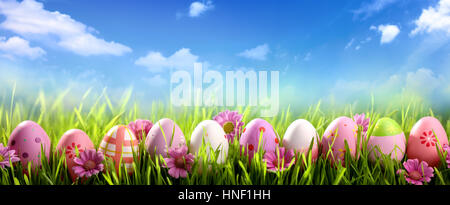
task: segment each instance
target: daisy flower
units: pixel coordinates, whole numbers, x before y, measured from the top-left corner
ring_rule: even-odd
[[[164,158],[166,164],[163,164],[163,167],[168,168],[169,168],[169,172],[168,170],[169,175],[177,179],[180,177],[185,178],[187,177],[187,173],[191,171],[192,166],[194,162],[194,157],[191,153],[187,153],[188,149],[186,145],[184,145],[180,147],[173,147],[168,149],[168,158]]]
[[[362,128],[361,134],[365,137],[366,133],[367,133],[370,121],[370,119],[368,116],[366,119],[365,113],[361,113],[363,114],[355,114],[355,116],[353,118],[355,122],[358,126]]]
[[[239,132],[245,123],[241,121],[243,116],[236,111],[231,111],[227,110],[225,111],[220,113],[212,119],[218,122],[223,128],[226,134],[227,139],[231,142],[233,142],[235,136],[239,134]]]
[[[128,124],[129,129],[133,131],[135,133],[133,133],[140,142],[148,133],[153,126],[153,124],[151,121],[147,120],[137,119],[137,120]]]
[[[15,150],[10,150],[9,147],[4,147],[0,142],[0,167],[2,168],[9,167],[11,166],[10,161],[13,163],[16,162],[20,161],[20,158],[15,154]]]
[[[97,174],[103,170],[104,166],[102,163],[104,159],[104,156],[102,152],[98,152],[94,149],[90,149],[92,150],[84,150],[86,151],[80,153],[80,157],[78,158],[79,157],[74,158],[74,162],[77,164],[72,168],[75,174],[81,178],[82,177],[90,177],[93,175]]]
[[[263,159],[267,164],[267,169],[272,172],[281,171],[285,170],[285,169],[289,168],[290,165],[295,162],[294,157],[294,153],[293,149],[289,150],[287,150],[283,147],[278,148],[273,152],[266,152]]]
[[[450,168],[450,146],[446,144],[445,143],[443,147],[444,151],[448,152],[447,153],[446,158],[447,168]]]
[[[409,159],[403,163],[403,165],[406,170],[401,170],[401,169],[397,171],[397,175],[403,173],[405,177],[405,179],[408,183],[416,185],[423,185],[423,182],[430,182],[432,177],[434,177],[434,169],[428,166],[427,162],[423,161],[419,163],[419,159]]]

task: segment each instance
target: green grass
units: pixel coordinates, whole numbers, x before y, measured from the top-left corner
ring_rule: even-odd
[[[189,144],[191,134],[197,124],[206,119],[211,119],[218,113],[227,109],[239,111],[244,116],[243,121],[247,123],[257,117],[258,107],[212,107],[174,108],[162,102],[155,102],[143,105],[131,101],[132,91],[127,91],[116,106],[104,91],[101,96],[92,96],[89,89],[76,107],[67,108],[63,99],[71,92],[67,90],[54,98],[50,98],[41,92],[33,103],[28,103],[23,99],[16,99],[15,89],[13,89],[10,96],[3,96],[0,106],[0,142],[6,145],[12,130],[23,120],[33,120],[42,126],[47,133],[52,143],[52,150],[48,163],[44,157],[43,167],[33,173],[30,166],[24,168],[20,164],[10,168],[0,169],[0,185],[58,185],[77,184],[100,185],[226,185],[406,185],[404,178],[395,174],[402,165],[386,157],[372,164],[368,159],[369,152],[364,148],[361,152],[359,159],[352,159],[347,152],[345,168],[339,164],[332,165],[321,157],[315,162],[304,156],[296,156],[297,163],[284,172],[272,173],[266,171],[262,152],[258,152],[250,165],[247,157],[240,155],[240,147],[237,139],[230,146],[226,163],[222,164],[208,163],[204,149],[200,153],[189,176],[183,179],[175,179],[169,176],[166,169],[160,166],[162,157],[151,159],[144,148],[144,143],[140,143],[139,157],[135,157],[135,171],[133,175],[127,175],[124,166],[117,175],[111,161],[106,161],[106,171],[85,181],[72,183],[68,174],[64,158],[54,154],[55,147],[63,133],[70,129],[77,128],[85,131],[97,147],[108,130],[118,124],[125,124],[138,118],[147,119],[155,122],[163,118],[171,118],[178,124],[185,135]],[[412,127],[421,117],[431,115],[440,119],[448,133],[450,126],[448,115],[435,113],[419,99],[406,96],[397,100],[377,106],[373,100],[364,108],[356,109],[354,105],[349,105],[339,108],[323,107],[321,101],[303,111],[293,112],[290,107],[283,108],[274,118],[265,118],[282,138],[290,123],[300,118],[310,121],[316,128],[320,137],[331,121],[340,116],[352,116],[356,113],[365,113],[372,119],[368,134],[370,135],[377,120],[383,117],[391,117],[399,123],[407,137]],[[443,165],[435,170],[435,176],[429,184],[441,185],[450,184],[450,170]],[[23,174],[24,169],[29,170],[30,175]],[[150,107],[150,112],[140,111]],[[92,103],[87,103],[88,98]]]

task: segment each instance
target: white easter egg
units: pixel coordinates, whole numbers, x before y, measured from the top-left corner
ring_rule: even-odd
[[[199,152],[201,145],[204,140],[205,145],[210,145],[206,147],[206,152],[209,158],[210,149],[215,151],[220,149],[219,156],[216,155],[217,163],[224,163],[227,157],[229,144],[224,131],[220,124],[215,121],[211,120],[205,120],[198,124],[194,130],[191,136],[190,147],[190,152],[196,154]]]
[[[318,134],[316,130],[312,124],[308,121],[303,119],[298,119],[291,123],[288,127],[283,138],[283,146],[287,149],[294,149],[296,152],[301,153],[308,154],[311,143],[313,141],[313,146],[311,152],[313,161],[317,158],[318,154],[318,148],[317,144]]]

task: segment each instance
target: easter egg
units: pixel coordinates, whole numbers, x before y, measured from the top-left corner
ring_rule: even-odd
[[[198,153],[203,142],[205,143],[205,150],[209,157],[211,149],[215,152],[218,150],[219,152],[219,156],[216,156],[217,163],[224,163],[227,157],[229,144],[225,133],[223,129],[220,124],[215,121],[211,120],[205,120],[198,124],[194,130],[191,136],[190,147],[190,153]]]
[[[440,145],[439,147],[442,152],[443,145],[448,144],[448,139],[445,130],[441,124],[436,118],[432,117],[424,117],[419,120],[413,127],[410,132],[407,149],[407,155],[408,159],[419,159],[419,161],[424,161],[428,163],[428,165],[435,167],[440,164],[440,158],[436,148],[438,141]]]
[[[145,145],[146,149],[152,157],[159,156],[157,155],[162,155],[163,157],[167,157],[167,148],[174,146],[180,146],[186,144],[184,136],[181,130],[177,124],[171,119],[166,118],[160,120],[156,123],[154,125],[150,130],[146,138]]]
[[[371,161],[375,161],[376,157],[380,157],[381,153],[385,155],[390,156],[393,160],[401,161],[404,156],[405,152],[406,144],[406,139],[404,134],[399,124],[394,120],[390,118],[385,117],[378,120],[373,131],[371,136],[368,141],[367,147],[370,154],[369,158]]]
[[[298,119],[291,123],[288,127],[283,138],[283,146],[287,149],[294,149],[298,153],[303,153],[307,157],[311,143],[313,144],[311,151],[312,159],[313,160],[317,159],[318,153],[318,148],[317,144],[318,134],[316,130],[312,124],[308,121],[303,119]]]
[[[351,118],[345,117],[339,117],[330,123],[330,124],[325,131],[322,140],[322,153],[324,157],[325,157],[331,148],[331,152],[328,154],[328,158],[333,162],[340,161],[343,166],[344,164],[346,150],[345,146],[345,142],[347,142],[350,152],[350,156],[355,157],[356,153],[357,145],[357,130],[358,128],[356,124]]]
[[[279,139],[277,134],[270,123],[262,119],[257,118],[249,122],[244,129],[240,139],[241,150],[244,149],[244,154],[249,156],[250,160],[254,157],[254,153],[258,151],[260,147],[260,142],[261,144],[263,150],[267,152],[274,152],[279,145]],[[262,140],[260,141],[260,136],[262,133]]]
[[[110,129],[106,135],[102,140],[99,147],[99,151],[103,152],[105,156],[113,160],[115,164],[116,171],[118,172],[120,167],[120,161],[122,157],[122,162],[126,168],[129,174],[133,173],[133,167],[132,165],[134,160],[133,157],[133,152],[137,157],[139,153],[138,141],[131,130],[126,126],[122,125],[118,125]]]
[[[71,129],[64,133],[60,139],[58,143],[56,148],[60,154],[65,153],[65,157],[69,173],[74,182],[78,176],[74,172],[72,168],[76,165],[73,158],[77,157],[77,149],[79,153],[83,152],[88,149],[95,149],[94,145],[87,134],[81,130],[77,129]]]
[[[27,164],[30,162],[33,169],[36,167],[41,165],[41,161],[42,153],[41,146],[43,149],[45,155],[48,159],[50,151],[50,140],[48,136],[41,126],[36,123],[32,121],[24,121],[17,126],[13,131],[8,141],[8,145],[10,149],[15,150],[21,161],[23,167],[27,167]]]

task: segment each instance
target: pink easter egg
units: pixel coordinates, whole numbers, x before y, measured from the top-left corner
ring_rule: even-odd
[[[244,154],[246,155],[248,154],[250,161],[253,157],[255,152],[259,151],[260,141],[260,135],[262,132],[262,140],[261,142],[263,150],[267,152],[274,152],[279,145],[279,140],[278,136],[270,123],[262,119],[257,118],[249,122],[244,129],[240,139],[240,144],[241,148],[244,147]]]
[[[440,145],[439,147],[443,153],[444,152],[442,149],[443,145],[448,144],[448,139],[445,130],[439,121],[439,120],[433,117],[423,117],[414,125],[410,132],[407,148],[407,155],[408,159],[419,159],[419,161],[424,161],[428,163],[428,165],[435,167],[440,164],[440,158],[436,148],[439,140]]]
[[[41,165],[41,157],[42,155],[41,150],[41,146],[44,150],[44,153],[48,160],[50,149],[51,143],[48,136],[41,126],[36,123],[32,121],[24,121],[17,126],[13,131],[8,141],[8,145],[11,149],[16,151],[16,153],[20,158],[22,165],[26,169],[28,162],[32,164],[33,171],[37,167]]]
[[[162,155],[163,157],[167,157],[167,148],[177,146],[181,146],[186,145],[185,138],[181,130],[177,124],[173,120],[166,118],[160,120],[156,123],[153,126],[150,130],[146,138],[145,145],[146,149],[152,157],[159,156],[157,155]],[[173,134],[173,139],[172,137]]]
[[[87,134],[81,130],[77,129],[71,129],[64,133],[60,139],[56,148],[60,155],[65,151],[65,156],[67,165],[72,181],[75,181],[78,176],[74,172],[72,168],[76,165],[73,158],[77,157],[77,149],[79,154],[84,151],[90,149],[95,149],[94,145]]]
[[[99,147],[99,151],[103,152],[106,157],[113,159],[115,166],[116,171],[118,174],[120,167],[120,161],[122,157],[122,162],[126,168],[128,173],[131,174],[135,171],[134,170],[132,165],[134,161],[133,152],[138,158],[139,154],[139,143],[137,139],[134,135],[132,131],[126,126],[122,125],[118,125],[111,128],[101,142]]]
[[[400,162],[403,158],[405,153],[406,145],[406,139],[403,131],[400,125],[394,120],[390,118],[385,117],[378,120],[372,132],[372,135],[369,139],[367,145],[369,153],[370,153],[369,158],[372,162],[376,161],[376,157],[382,160],[382,158],[380,158],[381,154],[388,156],[393,159]]]
[[[330,149],[332,149],[328,156],[332,163],[339,161],[344,165],[345,153],[346,152],[345,145],[345,140],[349,147],[350,155],[354,158],[356,154],[357,136],[357,130],[358,128],[355,122],[351,119],[347,117],[339,117],[330,123],[330,124],[325,131],[322,140],[322,153],[324,157],[325,157]]]

